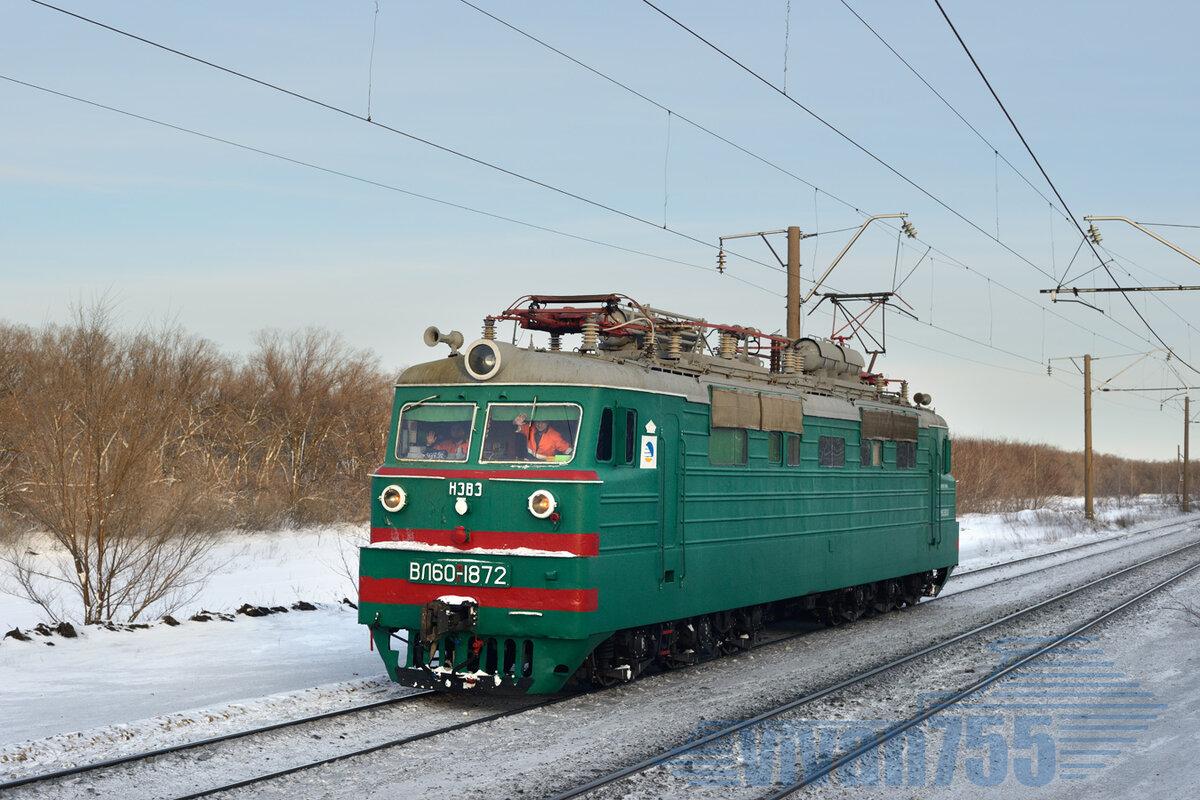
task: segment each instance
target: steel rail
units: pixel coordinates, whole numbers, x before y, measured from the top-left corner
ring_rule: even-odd
[[[594,688],[589,690],[562,695],[516,708],[393,740],[357,750],[256,776],[221,786],[175,797],[171,800],[195,800],[215,794],[242,788],[355,757],[461,730],[479,724],[497,720],[556,704],[604,689]],[[794,639],[808,632],[800,631],[754,645],[751,649],[769,646]],[[689,669],[708,662],[699,662],[683,669]],[[683,670],[672,670],[677,673]]]
[[[81,774],[196,748],[269,732],[341,716],[385,707],[432,694],[434,690],[425,690],[397,697],[294,719],[155,749],[61,769],[51,772],[11,779],[0,783],[0,791],[28,785]]]
[[[577,695],[566,695],[530,704],[424,732],[403,737],[367,747],[318,760],[262,774],[241,780],[175,797],[171,800],[192,800],[261,783],[359,756],[368,754],[464,729],[475,725],[500,719],[562,702]]]
[[[407,700],[440,693],[433,690],[425,690],[404,696],[246,730],[180,744],[41,774],[19,778],[0,784],[0,790],[39,783],[159,757],[192,749],[297,726],[353,713],[387,706]],[[173,800],[189,800],[251,785],[349,758],[461,730],[473,725],[491,721],[578,697],[599,690],[572,693],[447,726],[393,740],[366,748],[243,780],[238,782],[178,797]],[[757,643],[751,649],[767,647],[807,635],[808,631],[795,631]],[[707,662],[700,662],[686,668],[691,668]]]
[[[828,762],[815,772],[764,797],[760,800],[780,800],[824,777],[850,762],[874,750],[908,730],[998,681],[1021,667],[1050,652],[1120,612],[1192,573],[1200,569],[1200,563],[1195,563],[1113,608],[1094,617],[1034,651],[1027,654],[916,715],[887,729],[869,741]]]
[[[1152,540],[1187,531],[1189,526],[1195,526],[1200,520],[1186,519],[1136,531],[1127,532],[1111,537],[1085,542],[1056,549],[1028,555],[1023,557],[966,570],[956,571],[953,576],[959,578],[1005,568],[1032,560],[1045,558],[1079,549],[1101,545],[1112,542],[1116,542],[1176,526],[1185,526],[1181,529],[1149,538]],[[1122,548],[1114,548],[1103,552],[1112,552]],[[1065,563],[1075,563],[1076,559]]]
[[[1094,552],[1082,554],[1074,558],[1056,562],[1022,572],[975,585],[962,588],[930,598],[924,598],[919,602],[918,607],[949,599],[1011,581],[1020,579],[1101,556],[1113,553],[1143,542],[1131,542],[1124,545]],[[956,573],[952,577],[963,577],[998,569],[1023,562],[1106,542],[1118,541],[1133,534],[1125,534],[1120,536],[1088,543],[1084,543],[1041,554],[1034,554],[1020,559],[964,572]],[[1138,532],[1145,533],[1179,525],[1184,526],[1179,529],[1151,537],[1149,541],[1195,530],[1200,521],[1189,521],[1170,523]]]
[[[1087,589],[1163,559],[1200,547],[1199,541],[1134,564],[1008,614],[996,620],[974,628],[875,667],[767,710],[745,720],[740,721],[584,783],[551,796],[550,800],[569,800],[660,765],[679,755],[695,750],[711,742],[854,686],[1007,623],[1035,612]],[[1200,564],[1195,564],[1188,571],[1200,568]]]

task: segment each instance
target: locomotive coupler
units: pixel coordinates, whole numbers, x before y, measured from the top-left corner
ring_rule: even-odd
[[[428,603],[422,608],[420,642],[428,649],[445,637],[452,634],[473,632],[477,626],[478,604],[473,597],[443,596]]]

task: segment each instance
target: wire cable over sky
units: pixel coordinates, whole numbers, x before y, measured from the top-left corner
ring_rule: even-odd
[[[644,4],[704,44],[803,111],[815,120],[932,201],[1049,279],[1054,280],[1053,275],[1002,241],[918,182],[804,104],[787,94],[778,86],[714,43],[649,0],[641,0]]]
[[[783,92],[781,88],[714,43],[649,0],[641,0],[644,4],[803,111],[822,125],[965,223],[1049,279],[1058,280],[1053,275],[1005,243],[848,134],[801,102]],[[1122,292],[1131,309],[1154,338],[1177,359],[1191,370],[1200,374],[1200,370],[1179,356],[1162,338],[1128,296]],[[1086,236],[1056,188],[1046,174],[1010,117],[1010,121],[1057,197],[1081,236]],[[1093,245],[1093,251],[1115,285],[1119,284]],[[955,30],[956,37],[970,56],[969,51]],[[987,80],[976,63],[976,68],[986,84]],[[988,82],[988,87],[999,104],[999,99]],[[935,1],[941,10],[940,1]]]
[[[818,186],[775,161],[700,123],[689,116],[602,70],[577,58],[559,47],[468,0],[458,0],[464,5],[520,36],[565,59],[598,78],[625,91],[697,130],[798,182],[814,190],[814,204],[816,194],[822,194],[865,218],[871,215],[857,204]],[[917,236],[916,241],[924,244],[950,264],[983,278],[983,272]],[[1051,315],[1067,324],[1121,346],[1127,346],[1121,342],[1073,320],[1051,309]],[[1045,307],[996,278],[987,276],[988,280],[1022,301],[1044,311]],[[1110,318],[1111,322],[1142,341],[1150,341],[1119,321]],[[890,226],[885,220],[884,225],[899,233],[899,226]],[[1052,202],[1033,186],[1036,192],[1048,203]],[[855,230],[859,226],[852,226],[844,230]],[[824,231],[820,233],[836,233],[840,231]],[[1055,207],[1059,214],[1066,215]],[[872,226],[871,231],[880,230]]]
[[[66,100],[246,152],[424,201],[522,227],[711,274],[712,270],[697,264],[536,223],[414,191],[382,181],[358,175],[173,123],[48,87],[0,74],[0,80]],[[1038,372],[989,362],[940,349],[892,334],[893,339],[913,347],[982,366],[1036,377]],[[915,323],[954,337],[961,341],[991,350],[1033,365],[1042,366],[1038,360],[923,320],[913,319]],[[777,298],[784,297],[781,293],[727,272],[727,277]]]
[[[1114,285],[1120,288],[1120,283],[1113,274],[1106,261],[1099,252],[1096,245],[1087,235],[1044,168],[978,62],[944,9],[940,0],[934,0],[935,4],[952,32],[1025,148],[1059,201],[1079,233],[1087,243]],[[1121,295],[1136,315],[1159,343],[1179,362],[1195,373],[1200,374],[1199,370],[1173,350],[1157,332],[1125,291],[1120,291]],[[1057,286],[1062,287],[1060,278]]]
[[[993,152],[997,159],[1002,161],[1033,191],[1045,201],[1055,207],[1062,216],[1066,217],[1066,214],[1055,206],[1053,201],[1049,198],[989,140],[936,88],[873,26],[846,0],[839,0],[846,9],[873,35],[934,95],[978,138]]]
[[[654,228],[668,232],[711,249],[716,249],[715,245],[682,232],[461,151],[375,121],[349,110],[170,47],[39,0],[30,0],[35,4],[61,13],[167,52],[334,112],[366,123],[474,163]],[[708,272],[707,268],[692,263],[514,218],[412,191],[380,181],[351,174],[162,121],[13,78],[3,78],[13,83],[244,150],[450,207],[561,236]],[[468,5],[605,79],[616,84],[673,115],[759,160],[816,189],[811,183],[681,115],[667,107],[514,27],[474,5],[463,0]],[[927,322],[917,320],[920,324],[1004,354],[1039,365],[1039,361]],[[734,275],[735,280],[775,296],[782,296],[774,291]],[[737,253],[730,253],[747,261],[778,271],[777,266]],[[865,212],[827,192],[822,192],[861,213]],[[942,253],[964,269],[975,271],[957,259]],[[934,349],[911,342],[922,349]],[[821,231],[826,235],[838,231]]]
[[[576,200],[627,219],[674,235],[716,251],[718,246],[672,227],[626,211],[467,153],[386,124],[303,93],[178,49],[42,0],[29,0],[33,4],[65,15],[135,41],[346,117],[353,119],[544,189]],[[560,55],[592,73],[634,94],[671,115],[815,189],[814,184],[741,146],[659,102],[495,16],[472,3],[461,0],[468,6]],[[773,271],[781,271],[778,266],[728,249],[730,255]],[[934,247],[936,252],[969,271],[974,271],[960,260]],[[824,193],[867,217],[866,211],[825,191]],[[1001,243],[1006,248],[1045,275],[1050,276],[1030,261]],[[1115,344],[1122,343],[1104,336]],[[743,283],[754,284],[739,278]]]
[[[366,116],[303,93],[220,64],[41,0],[28,0],[33,4],[49,9],[149,46],[244,80],[326,110],[400,136],[412,141],[492,170],[638,223],[661,230],[713,250],[719,250],[717,245],[660,223],[506,167],[495,162],[431,140],[411,132],[385,124]],[[778,267],[727,249],[730,255],[773,269]]]

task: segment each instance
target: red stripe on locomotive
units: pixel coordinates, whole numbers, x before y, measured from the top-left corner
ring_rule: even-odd
[[[489,479],[512,480],[538,480],[566,482],[602,482],[597,473],[589,470],[529,469],[494,470],[392,467],[380,466],[372,475],[381,476],[443,478],[466,480],[482,480]]]
[[[401,578],[374,578],[363,575],[360,579],[360,602],[367,603],[422,605],[447,594],[452,590],[467,593],[485,607],[545,611],[590,612],[598,609],[598,589],[550,589],[527,587],[506,587],[452,586],[414,583]]]
[[[514,550],[520,548],[544,551],[568,552],[577,556],[597,556],[599,549],[599,536],[594,533],[555,533],[500,531],[469,531],[469,541],[463,542],[463,533],[456,530],[426,529],[405,529],[378,527],[371,529],[371,542],[411,542],[431,545],[452,547],[465,552],[477,549],[502,550]]]

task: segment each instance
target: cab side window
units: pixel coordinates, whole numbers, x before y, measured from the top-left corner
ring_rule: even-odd
[[[613,413],[611,408],[604,408],[601,414],[596,449],[596,461],[601,462],[611,462],[613,454]]]
[[[637,411],[632,409],[625,410],[625,439],[624,464],[634,464],[637,453],[637,436],[638,420]]]

